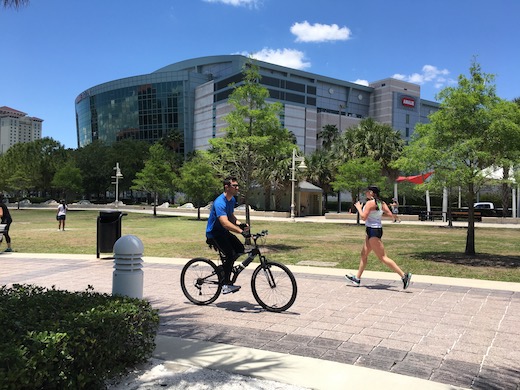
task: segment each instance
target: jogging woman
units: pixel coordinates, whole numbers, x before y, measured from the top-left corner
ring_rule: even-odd
[[[344,276],[355,285],[359,286],[361,282],[361,277],[366,267],[369,253],[373,251],[381,262],[400,275],[403,284],[403,289],[407,289],[409,285],[412,275],[411,273],[404,273],[396,263],[386,255],[384,246],[381,239],[383,234],[382,223],[382,216],[385,215],[393,219],[392,213],[385,202],[381,201],[379,197],[380,192],[378,186],[369,186],[366,191],[367,201],[363,208],[359,201],[354,205],[359,213],[361,219],[365,221],[366,233],[366,238],[361,253],[361,258],[358,270],[356,276],[352,275]]]

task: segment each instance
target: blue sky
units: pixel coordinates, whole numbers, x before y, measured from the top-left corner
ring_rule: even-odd
[[[440,89],[455,84],[459,75],[467,73],[474,55],[485,73],[496,74],[497,95],[505,99],[520,97],[520,31],[518,24],[520,0],[498,0],[494,2],[479,0],[438,0],[434,2],[417,0],[320,0],[151,0],[147,1],[125,0],[31,0],[29,5],[18,10],[0,8],[0,28],[2,47],[0,62],[0,106],[8,106],[44,120],[43,136],[51,137],[69,148],[77,148],[74,103],[76,96],[88,88],[112,80],[149,73],[175,62],[208,55],[245,54],[262,60],[343,80],[364,83],[391,77],[401,78],[421,85],[422,98],[433,100]]]

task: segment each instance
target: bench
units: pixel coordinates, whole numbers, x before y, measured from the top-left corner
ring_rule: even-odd
[[[438,220],[443,220],[443,218],[444,212],[440,211],[430,211],[429,213],[425,212],[421,212],[419,215],[419,220],[424,221],[429,220],[433,221]]]
[[[451,215],[453,221],[461,219],[465,219],[467,220],[469,216],[469,212],[467,211],[453,211],[452,210]],[[480,222],[482,219],[481,212],[474,211],[474,220]]]

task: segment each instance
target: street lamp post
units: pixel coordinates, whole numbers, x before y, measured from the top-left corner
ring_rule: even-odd
[[[291,221],[295,223],[295,192],[296,172],[296,168],[295,163],[300,162],[298,169],[302,171],[307,169],[307,166],[305,164],[305,158],[297,155],[296,149],[293,149],[292,162],[291,172],[292,174],[291,183],[292,181],[291,198]]]
[[[115,182],[111,184],[115,184],[115,205],[116,209],[118,206],[118,183],[119,179],[123,178],[119,165],[118,161],[113,169],[116,171],[115,176],[112,176],[113,179],[115,179]]]

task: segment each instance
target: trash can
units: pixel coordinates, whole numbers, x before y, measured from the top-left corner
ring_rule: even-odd
[[[116,241],[121,237],[122,229],[122,217],[128,214],[118,211],[101,211],[97,219],[97,258],[99,258],[101,253],[113,253],[113,248]]]

